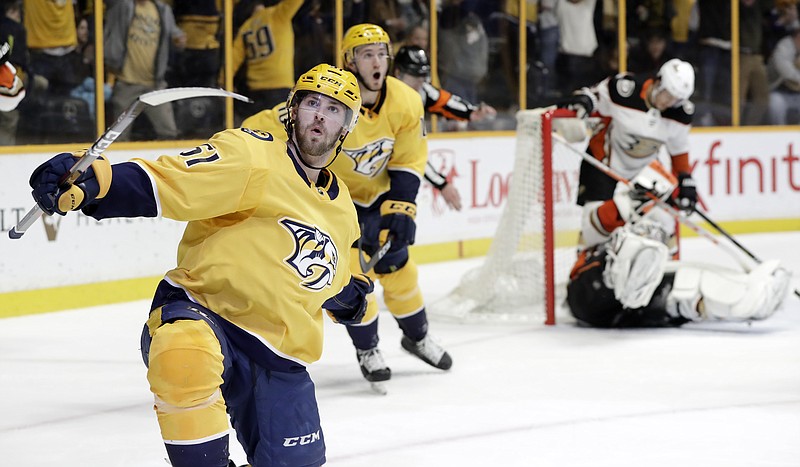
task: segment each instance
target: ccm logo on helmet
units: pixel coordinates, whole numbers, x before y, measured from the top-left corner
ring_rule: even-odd
[[[326,76],[320,76],[319,79],[321,81],[328,81],[332,83],[337,86],[343,86],[343,83],[333,78]]]
[[[305,445],[313,443],[320,439],[320,433],[318,429],[316,432],[301,436],[295,437],[284,438],[283,447],[291,447],[299,445]]]

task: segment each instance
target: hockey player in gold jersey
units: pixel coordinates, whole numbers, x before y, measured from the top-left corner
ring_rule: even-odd
[[[322,309],[339,323],[360,322],[366,309],[366,296],[373,288],[368,277],[349,273],[350,247],[359,235],[357,216],[346,186],[328,169],[357,120],[361,102],[359,88],[351,72],[321,64],[301,76],[289,95],[287,125],[274,133],[240,128],[219,132],[206,143],[175,156],[162,156],[156,161],[137,159],[113,165],[100,158],[67,191],[58,187],[58,181],[76,161],[72,153],[59,154],[36,169],[31,178],[34,196],[44,212],[61,214],[77,209],[94,218],[160,216],[189,222],[178,248],[178,263],[159,284],[142,337],[142,352],[163,438],[173,467],[228,467],[228,415],[252,466],[282,465],[315,466],[325,463],[325,448],[313,384],[305,367],[321,356],[323,334]]]
[[[446,370],[453,364],[450,355],[428,335],[428,325],[423,298],[418,286],[417,266],[408,254],[408,246],[415,241],[415,201],[428,156],[422,103],[417,92],[394,77],[388,76],[392,51],[388,34],[377,25],[361,24],[352,27],[345,33],[342,45],[344,64],[357,78],[363,100],[358,125],[344,142],[343,153],[334,163],[332,169],[349,187],[362,228],[364,250],[371,255],[390,238],[392,247],[369,274],[383,285],[385,303],[404,333],[401,342],[403,348],[434,367]],[[391,374],[378,349],[378,309],[375,297],[371,295],[363,323],[346,326],[355,346],[363,375],[369,382],[389,380]],[[361,272],[356,250],[351,256],[351,272]]]

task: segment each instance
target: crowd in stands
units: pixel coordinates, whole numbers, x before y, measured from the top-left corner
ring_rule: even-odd
[[[28,93],[18,109],[0,114],[0,145],[92,141],[97,134],[96,40],[103,38],[104,128],[139,94],[151,90],[182,86],[225,86],[222,0],[105,0],[103,32],[95,31],[94,0],[2,0],[3,14],[0,23],[0,42],[11,45],[9,59],[23,79]],[[496,118],[468,124],[441,120],[440,130],[477,130],[514,129],[514,112],[519,109],[519,68],[520,0],[344,0],[343,27],[365,22],[382,25],[397,46],[415,45],[425,49],[437,65],[432,76],[446,90],[476,105],[484,102],[499,110]],[[285,99],[298,71],[324,62],[335,63],[334,0],[233,0],[233,89],[254,99],[254,104],[235,104],[234,124]],[[669,59],[679,58],[694,64],[697,74],[695,126],[723,126],[733,124],[731,96],[731,2],[711,0],[626,0],[626,71],[654,73]],[[548,105],[579,87],[592,84],[620,69],[617,0],[527,0],[522,25],[526,39],[526,108]],[[797,0],[738,0],[740,125],[800,124],[800,28]],[[196,138],[224,128],[224,106],[219,99],[194,99],[151,110],[124,137],[133,140]],[[431,55],[429,7],[437,4],[437,46]]]

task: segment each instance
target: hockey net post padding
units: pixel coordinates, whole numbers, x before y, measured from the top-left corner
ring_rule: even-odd
[[[452,292],[428,306],[428,315],[437,321],[498,323],[541,322],[550,325],[555,324],[557,307],[564,301],[569,272],[575,260],[581,210],[576,204],[580,158],[552,138],[554,128],[574,130],[577,120],[573,111],[551,108],[524,110],[517,113],[517,130],[514,169],[507,199],[488,253],[482,265],[466,273]],[[589,138],[576,141],[574,132],[567,137],[576,149],[585,150]]]

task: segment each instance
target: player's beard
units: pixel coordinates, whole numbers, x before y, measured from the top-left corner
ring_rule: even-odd
[[[338,139],[338,133],[329,135],[324,124],[320,123],[316,124],[322,133],[321,136],[311,133],[312,129],[315,125],[315,122],[304,126],[298,123],[297,131],[304,137],[297,139],[298,146],[302,153],[301,157],[311,166],[320,168],[324,167],[327,162],[327,157],[332,152]]]

